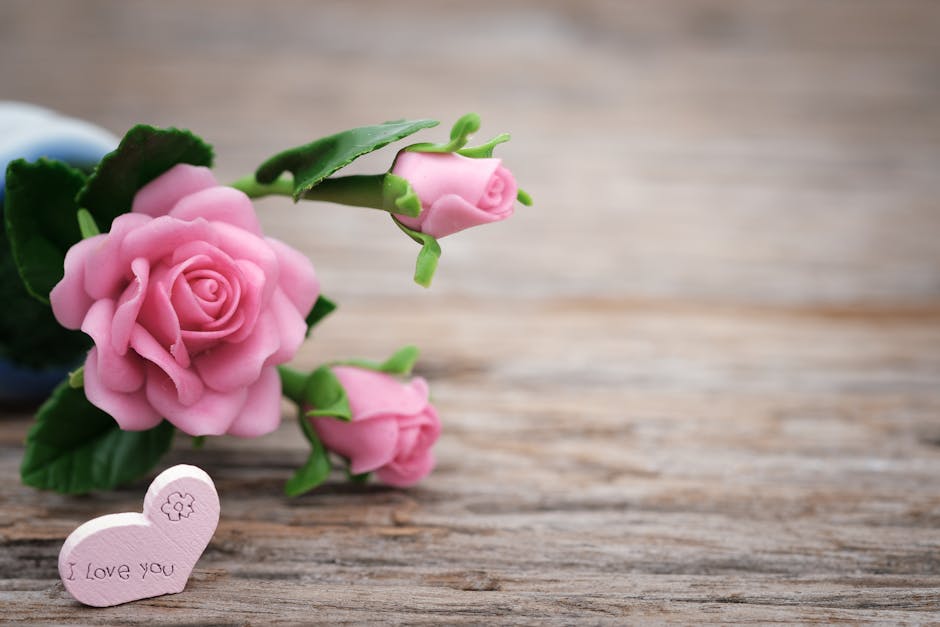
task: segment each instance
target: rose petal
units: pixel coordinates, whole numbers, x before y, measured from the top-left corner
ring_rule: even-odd
[[[120,298],[115,311],[111,328],[111,345],[116,353],[123,356],[127,351],[131,333],[139,315],[143,303],[145,299],[149,283],[150,263],[145,259],[139,258],[132,261],[131,270],[134,278],[125,289]]]
[[[297,309],[301,316],[305,318],[312,308],[319,294],[320,287],[313,265],[307,256],[300,252],[273,238],[265,238],[277,257],[279,268],[279,279],[278,284]]]
[[[81,330],[93,338],[97,349],[98,377],[104,386],[113,391],[128,393],[136,391],[141,388],[144,382],[144,365],[140,358],[133,352],[123,355],[118,354],[114,349],[111,342],[111,332],[115,309],[115,303],[108,299],[102,299],[93,304],[83,322]]]
[[[149,402],[146,395],[145,386],[132,393],[125,393],[113,390],[104,385],[99,379],[98,348],[92,348],[86,360],[84,375],[84,391],[87,399],[95,406],[111,415],[117,422],[121,429],[131,431],[147,430],[154,427],[160,423],[162,419],[161,415]]]
[[[85,271],[85,266],[89,257],[103,244],[107,236],[103,234],[79,241],[67,251],[64,262],[64,276],[51,291],[49,297],[53,312],[56,319],[62,326],[74,330],[80,327],[85,316],[94,301],[86,292],[84,283]]]
[[[162,216],[151,220],[128,233],[121,244],[121,255],[118,261],[123,268],[128,267],[133,259],[143,257],[154,263],[172,255],[176,249],[189,242],[200,241],[216,246],[219,238],[213,225],[202,219],[197,219],[187,222],[168,216]]]
[[[261,295],[261,302],[266,303],[273,289],[279,284],[279,268],[278,259],[271,247],[264,239],[249,232],[224,223],[214,223],[215,231],[218,238],[218,246],[235,260],[250,262],[260,269],[265,279],[264,290]]]
[[[162,371],[174,388],[176,402],[182,406],[193,406],[206,392],[205,386],[195,372],[180,366],[167,350],[160,345],[157,341],[145,328],[138,324],[131,333],[130,346],[142,357],[152,363],[148,370],[148,399],[150,395],[149,388],[151,387],[152,371]]]
[[[94,299],[103,298],[117,299],[130,277],[128,271],[133,258],[122,258],[121,253],[124,240],[128,234],[152,221],[149,216],[127,213],[119,216],[113,220],[111,228],[104,243],[87,262],[85,268],[85,283],[88,294]]]
[[[482,198],[478,202],[478,206],[490,213],[498,216],[502,219],[509,217],[513,212],[518,192],[518,187],[514,177],[510,171],[503,166],[499,166],[488,183]]]
[[[233,332],[228,328],[221,328],[221,329],[206,331],[195,331],[184,329],[181,333],[184,342],[190,355],[197,356],[209,350],[214,348],[224,342],[230,341]],[[231,318],[231,327],[237,329],[242,328],[244,317],[237,310]]]
[[[429,404],[422,413],[411,417],[400,419],[400,426],[403,427],[413,424],[418,426],[417,438],[413,446],[412,452],[422,451],[431,448],[438,439],[442,430],[441,423],[436,410],[433,405]]]
[[[433,470],[436,461],[432,451],[428,450],[425,454],[410,460],[406,465],[393,462],[382,467],[376,471],[377,478],[385,484],[397,487],[408,487],[417,483],[428,475]]]
[[[354,420],[365,420],[377,415],[388,414],[403,416],[418,414],[427,406],[428,398],[427,383],[419,377],[413,378],[411,385],[404,386],[395,378],[384,373],[348,366],[338,366],[333,368],[333,372],[346,390]]]
[[[413,393],[426,402],[429,398],[429,385],[424,377],[414,376],[406,386],[410,387]]]
[[[228,392],[254,383],[259,377],[266,360],[279,348],[281,339],[276,318],[273,313],[266,311],[259,318],[253,332],[244,340],[238,343],[222,342],[211,350],[204,353],[194,359],[194,367],[199,373],[204,383],[214,390],[221,392]]]
[[[280,339],[278,349],[266,359],[265,365],[269,366],[282,364],[293,359],[296,353],[306,338],[307,325],[305,320],[285,294],[278,288],[274,293],[269,304],[268,311],[274,316]]]
[[[177,427],[190,435],[220,435],[226,432],[234,419],[238,416],[245,404],[247,396],[247,387],[230,392],[220,393],[207,388],[197,401],[189,405],[182,404],[179,400],[176,385],[165,373],[155,366],[149,366],[147,375],[146,396],[152,406]]]
[[[234,436],[243,437],[256,437],[268,434],[278,427],[281,417],[281,382],[276,368],[270,367],[264,369],[256,382],[249,387],[245,404],[240,413],[229,427],[227,433]]]
[[[333,418],[312,418],[312,425],[325,446],[350,460],[351,471],[356,474],[372,471],[385,465],[393,459],[398,441],[398,426],[394,416],[386,415],[352,422],[346,422]]]
[[[236,264],[241,272],[239,284],[241,288],[237,305],[237,313],[243,317],[240,327],[236,328],[233,324],[227,325],[233,330],[229,340],[233,342],[241,341],[253,332],[258,318],[264,306],[270,299],[271,290],[269,285],[268,276],[264,274],[263,270],[250,261],[237,259]]]
[[[180,199],[205,189],[219,185],[209,168],[187,164],[177,164],[140,189],[136,194],[133,201],[131,211],[135,213],[144,214],[156,217],[167,214]]]
[[[420,426],[416,425],[406,425],[399,421],[399,439],[395,459],[407,459],[412,456],[416,445],[419,439]]]
[[[421,413],[409,416],[399,416],[398,421],[400,432],[399,443],[394,462],[407,465],[409,458],[422,455],[433,446],[441,434],[441,424],[436,410],[432,405],[428,404]]]
[[[212,222],[223,222],[250,232],[257,235],[261,235],[262,231],[253,205],[247,195],[240,191],[228,186],[216,186],[191,194],[180,199],[169,213],[170,216],[187,221],[202,218]]]
[[[439,197],[426,211],[420,225],[420,230],[436,238],[440,238],[472,227],[505,219],[511,215],[511,211],[507,214],[492,213],[476,207],[457,195],[450,194]]]
[[[180,322],[169,296],[169,283],[172,270],[160,265],[151,275],[148,286],[148,290],[138,316],[138,326],[142,326],[154,339],[159,345],[167,350],[181,368],[190,368],[190,354],[183,340]]]

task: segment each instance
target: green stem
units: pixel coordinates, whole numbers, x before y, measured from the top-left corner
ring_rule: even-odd
[[[302,196],[304,200],[323,201],[352,206],[370,208],[415,217],[421,213],[421,202],[406,179],[390,174],[357,175],[329,178],[322,181]],[[270,184],[262,184],[250,175],[232,183],[231,186],[245,193],[252,199],[272,195],[293,197],[293,183],[290,177],[283,177]]]
[[[291,196],[293,187],[292,180],[288,177],[283,177],[270,184],[266,185],[257,182],[254,175],[248,175],[230,184],[230,186],[243,192],[251,198],[257,198],[272,195],[276,195]]]
[[[304,393],[307,383],[308,375],[285,366],[277,366],[282,385],[282,395],[299,405],[304,405]]]
[[[383,209],[383,189],[385,174],[376,175],[357,175],[325,179],[303,195],[303,199],[308,200],[322,201],[354,206],[378,209]],[[235,181],[231,186],[242,191],[252,198],[274,195],[291,196],[293,192],[293,183],[290,177],[283,177],[268,185],[259,184],[252,175]]]

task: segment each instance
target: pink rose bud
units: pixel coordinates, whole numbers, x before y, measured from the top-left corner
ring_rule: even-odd
[[[501,160],[496,158],[469,158],[453,153],[429,153],[402,151],[398,156],[391,172],[407,180],[421,201],[422,211],[418,217],[395,215],[405,226],[439,238],[477,225],[503,220],[512,215],[518,189],[514,178],[510,171],[501,165]]]
[[[304,255],[274,239],[264,237],[251,202],[245,194],[230,187],[219,186],[208,168],[179,164],[137,191],[131,211],[114,219],[110,232],[79,241],[67,252],[64,277],[49,294],[54,314],[63,327],[82,330],[95,340],[84,367],[84,389],[89,402],[112,415],[123,430],[152,429],[163,417],[188,434],[258,436],[274,430],[280,422],[281,385],[276,366],[291,359],[305,338],[305,317],[317,299],[318,285],[312,264]]]
[[[349,459],[352,473],[359,474],[374,471],[382,482],[393,486],[404,487],[415,484],[430,473],[435,463],[431,448],[439,437],[441,426],[436,410],[428,401],[428,387],[424,379],[416,377],[406,384],[387,374],[354,367],[338,366],[332,369],[347,393],[353,419],[349,422],[323,417],[311,419],[313,426],[325,447]]]

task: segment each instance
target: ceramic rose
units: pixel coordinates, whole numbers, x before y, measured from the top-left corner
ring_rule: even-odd
[[[512,173],[501,165],[501,160],[496,158],[469,158],[453,153],[430,153],[403,151],[398,156],[391,172],[407,180],[421,201],[422,213],[416,217],[396,215],[397,219],[408,227],[439,238],[474,226],[503,220],[512,215],[518,189]]]
[[[241,191],[218,184],[208,168],[179,164],[137,191],[131,212],[116,217],[109,232],[85,239],[72,246],[65,259],[65,276],[49,294],[54,314],[63,327],[82,330],[95,340],[84,367],[84,390],[89,401],[113,416],[123,430],[143,430],[156,426],[164,417],[187,434],[257,436],[270,432],[279,424],[281,387],[275,366],[291,359],[305,338],[305,318],[318,296],[318,283],[312,264],[305,256],[275,239],[264,237],[250,199]]]
[[[354,367],[338,366],[332,369],[347,393],[353,420],[347,422],[332,418],[313,418],[312,423],[323,444],[329,449],[349,459],[351,472],[358,474],[375,471],[378,479],[387,484],[400,487],[413,485],[429,474],[434,466],[435,460],[431,448],[438,438],[441,428],[437,412],[428,399],[428,387],[424,379],[416,377],[406,384],[387,374]]]
[[[480,115],[469,112],[455,121],[445,142],[407,143],[377,174],[343,173],[357,159],[440,124],[434,119],[396,120],[344,130],[276,152],[224,187],[209,170],[214,154],[212,146],[190,130],[136,124],[102,160],[75,168],[60,160],[15,158],[7,167],[3,203],[6,247],[0,252],[6,287],[33,303],[29,309],[14,298],[0,314],[0,325],[13,339],[36,338],[36,343],[10,342],[11,354],[27,365],[41,367],[85,361],[81,371],[56,375],[56,387],[36,413],[35,423],[27,436],[20,474],[23,484],[71,495],[106,490],[138,480],[170,450],[177,430],[199,438],[210,435],[261,436],[278,428],[285,398],[303,412],[298,424],[310,453],[283,486],[286,496],[303,495],[330,479],[333,462],[341,456],[354,481],[367,474],[393,486],[412,486],[432,472],[441,424],[422,378],[409,378],[420,351],[405,345],[381,363],[361,360],[337,361],[298,371],[288,365],[312,329],[335,311],[337,304],[319,294],[319,283],[308,257],[263,233],[252,200],[279,196],[300,206],[310,201],[408,213],[386,223],[392,236],[417,248],[412,279],[429,288],[443,252],[437,238],[511,216],[516,202],[528,206],[532,200],[492,151],[511,137],[504,132],[479,145],[468,144],[481,127]],[[145,504],[143,515],[182,529],[203,518],[199,495],[180,488]],[[106,564],[84,560],[85,575],[105,583],[126,564],[115,557]],[[140,538],[136,515],[116,538]],[[185,580],[144,591],[159,594],[180,590]],[[367,251],[368,241],[353,244]]]

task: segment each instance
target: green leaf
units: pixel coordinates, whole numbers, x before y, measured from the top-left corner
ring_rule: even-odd
[[[69,372],[67,381],[69,386],[72,388],[77,389],[83,388],[84,384],[84,365],[73,371]]]
[[[517,192],[517,199],[522,205],[527,206],[533,206],[533,200],[531,196],[520,188]]]
[[[511,137],[508,133],[503,133],[493,138],[484,144],[477,146],[468,148],[464,148],[456,151],[460,155],[471,158],[488,158],[492,157],[494,149],[498,145],[509,141]]]
[[[346,360],[338,363],[342,365],[348,365],[393,375],[402,376],[409,376],[419,356],[419,350],[416,346],[410,345],[398,350],[382,363],[358,359]]]
[[[93,237],[100,234],[100,230],[90,212],[86,209],[80,208],[77,213],[77,219],[82,237],[87,238]]]
[[[416,144],[406,147],[405,150],[418,152],[447,153],[455,152],[464,147],[469,140],[470,136],[480,129],[481,124],[481,120],[479,115],[475,113],[468,113],[458,119],[454,124],[451,130],[449,142],[443,144],[423,143]]]
[[[307,420],[305,416],[300,416],[298,421],[302,432],[305,438],[312,446],[321,442],[310,420]]]
[[[302,431],[311,446],[311,452],[306,461],[285,484],[285,494],[291,497],[300,495],[318,486],[329,476],[331,469],[331,464],[326,450],[306,416],[300,416],[298,420]]]
[[[92,343],[84,333],[63,328],[55,319],[48,304],[48,290],[62,275],[64,254],[70,240],[79,241],[80,233],[74,218],[75,205],[72,199],[85,177],[50,160],[37,163],[13,162],[8,176],[6,201],[23,210],[13,219],[29,232],[52,230],[51,237],[56,238],[54,258],[48,263],[38,261],[29,263],[44,275],[48,273],[44,287],[35,288],[39,292],[46,290],[41,299],[30,293],[23,281],[12,252],[5,211],[0,219],[0,304],[0,355],[21,367],[43,370],[52,367],[73,368]],[[55,213],[55,223],[36,222],[37,210],[43,217]],[[60,215],[54,209],[63,207]]]
[[[349,422],[352,417],[348,397],[341,383],[328,365],[324,365],[313,372],[308,379],[304,392],[304,402],[312,408],[305,413],[305,417],[332,417]]]
[[[64,371],[75,367],[92,344],[90,337],[79,331],[65,329],[56,320],[49,305],[41,302],[28,293],[21,279],[9,248],[9,244],[0,219],[0,301],[3,305],[0,309],[0,355],[21,367],[42,370],[52,367],[58,367]]]
[[[64,275],[63,263],[67,249],[83,238],[75,215],[78,209],[74,197],[84,184],[85,178],[81,172],[59,161],[41,159],[32,164],[21,159],[9,163],[6,179],[5,225],[12,255],[23,283],[30,294],[41,302],[48,303],[49,292]]]
[[[146,125],[137,125],[130,129],[115,150],[104,157],[77,198],[79,206],[86,208],[94,215],[99,226],[108,231],[114,218],[131,210],[132,199],[138,190],[177,164],[184,163],[199,166],[212,166],[213,152],[211,146],[189,131],[173,128],[162,129]]]
[[[412,229],[402,224],[397,218],[391,217],[399,228],[416,242],[423,245],[417,256],[414,281],[426,288],[430,286],[442,252],[439,244],[433,236]]]
[[[309,491],[323,483],[329,475],[331,470],[331,464],[326,450],[321,441],[313,433],[311,443],[311,451],[304,465],[296,471],[292,477],[286,482],[284,490],[287,496],[294,497]],[[308,421],[301,416],[300,420],[302,424]],[[312,436],[308,435],[308,440]]]
[[[174,432],[173,426],[166,421],[147,431],[122,431],[110,416],[87,401],[82,390],[69,387],[68,382],[63,382],[39,410],[33,427],[27,437],[25,454],[21,467],[21,477],[24,484],[71,494],[80,494],[95,490],[106,490],[134,480],[147,473],[170,447]]]
[[[402,348],[397,351],[392,355],[380,366],[379,370],[385,373],[404,376],[409,376],[419,356],[419,350],[416,346],[410,345]]]
[[[487,142],[478,146],[465,147],[471,136],[478,131],[481,125],[480,116],[474,113],[468,113],[457,120],[451,129],[450,141],[441,144],[427,143],[419,143],[408,146],[404,150],[416,152],[441,153],[455,153],[470,158],[487,158],[491,157],[496,146],[510,140],[511,136],[507,133],[503,133],[494,137]]]
[[[277,154],[265,161],[256,171],[255,178],[261,184],[272,184],[287,170],[294,175],[294,186],[293,197],[295,201],[331,174],[344,167],[359,157],[399,140],[420,130],[438,125],[438,120],[418,120],[414,121],[400,120],[372,126],[361,127],[341,132]]]
[[[312,309],[306,318],[308,336],[314,327],[327,316],[333,312],[337,307],[336,303],[327,298],[322,295],[319,295]]]
[[[352,483],[362,485],[368,483],[371,477],[372,473],[368,472],[356,474],[352,473],[351,469],[347,466],[345,470],[346,471],[347,479]]]
[[[384,175],[383,188],[383,208],[387,211],[394,214],[401,214],[412,217],[419,216],[422,210],[421,202],[408,180],[391,173]]]
[[[300,406],[304,405],[304,393],[309,375],[284,365],[277,366],[282,389],[282,395]]]

